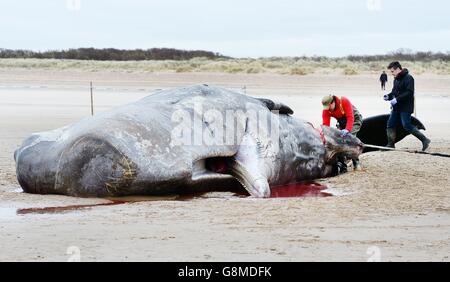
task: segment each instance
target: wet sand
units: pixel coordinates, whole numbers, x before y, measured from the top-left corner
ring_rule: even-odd
[[[297,117],[320,124],[320,96],[331,93],[349,96],[365,117],[386,112],[390,109],[381,98],[384,92],[379,90],[376,75],[366,74],[355,76],[330,75],[290,76],[273,75],[191,74],[159,73],[161,74],[17,70],[0,70],[0,194],[0,261],[65,261],[74,258],[71,247],[79,248],[81,261],[184,261],[189,260],[228,261],[337,261],[365,261],[370,260],[393,261],[450,261],[450,159],[430,156],[395,152],[374,152],[362,155],[363,170],[320,181],[336,196],[283,199],[256,199],[235,197],[230,193],[215,193],[185,201],[179,201],[170,197],[162,199],[135,199],[128,203],[69,210],[53,213],[34,213],[16,214],[20,208],[51,207],[108,203],[106,199],[85,199],[51,195],[42,196],[22,193],[15,176],[13,153],[29,133],[57,128],[90,115],[88,83],[94,81],[95,112],[107,110],[114,106],[138,100],[155,90],[201,83],[213,84],[239,90],[253,96],[267,97],[284,102],[293,108]],[[450,154],[450,76],[424,75],[416,76],[418,108],[417,115],[427,128],[426,134],[433,140],[431,151]],[[399,143],[400,148],[420,148],[420,142],[412,136]]]

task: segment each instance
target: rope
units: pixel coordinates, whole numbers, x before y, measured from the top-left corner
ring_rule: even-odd
[[[364,147],[369,148],[384,150],[392,151],[405,152],[407,153],[422,154],[434,156],[450,158],[450,155],[446,154],[438,153],[433,153],[420,151],[414,150],[404,150],[387,147],[381,146],[372,145],[368,144],[364,144]]]

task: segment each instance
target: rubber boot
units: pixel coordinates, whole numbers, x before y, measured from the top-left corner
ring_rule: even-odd
[[[423,147],[422,146],[422,151],[426,151],[428,148],[431,142],[431,140],[429,139],[421,132],[416,128],[410,133],[414,136],[419,139],[422,143]]]
[[[395,148],[396,134],[396,130],[393,128],[387,128],[386,132],[387,134],[388,143],[387,143],[386,147]]]

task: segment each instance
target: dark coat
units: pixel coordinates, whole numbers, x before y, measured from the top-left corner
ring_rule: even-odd
[[[409,73],[408,69],[403,69],[401,73],[397,75],[394,81],[393,91],[388,95],[390,100],[397,98],[397,104],[393,106],[393,111],[413,113],[414,109],[414,79]]]
[[[380,80],[382,82],[387,82],[388,81],[388,77],[387,74],[383,73],[382,75],[381,73]]]

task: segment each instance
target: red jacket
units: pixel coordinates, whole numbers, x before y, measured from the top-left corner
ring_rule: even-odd
[[[323,125],[330,126],[330,121],[331,117],[333,117],[339,120],[343,117],[346,117],[347,119],[346,129],[350,132],[351,132],[353,127],[354,121],[354,115],[352,105],[350,101],[345,97],[341,97],[341,99],[340,100],[337,96],[336,99],[336,106],[334,111],[332,112],[329,110],[324,110],[322,115],[323,119]]]

